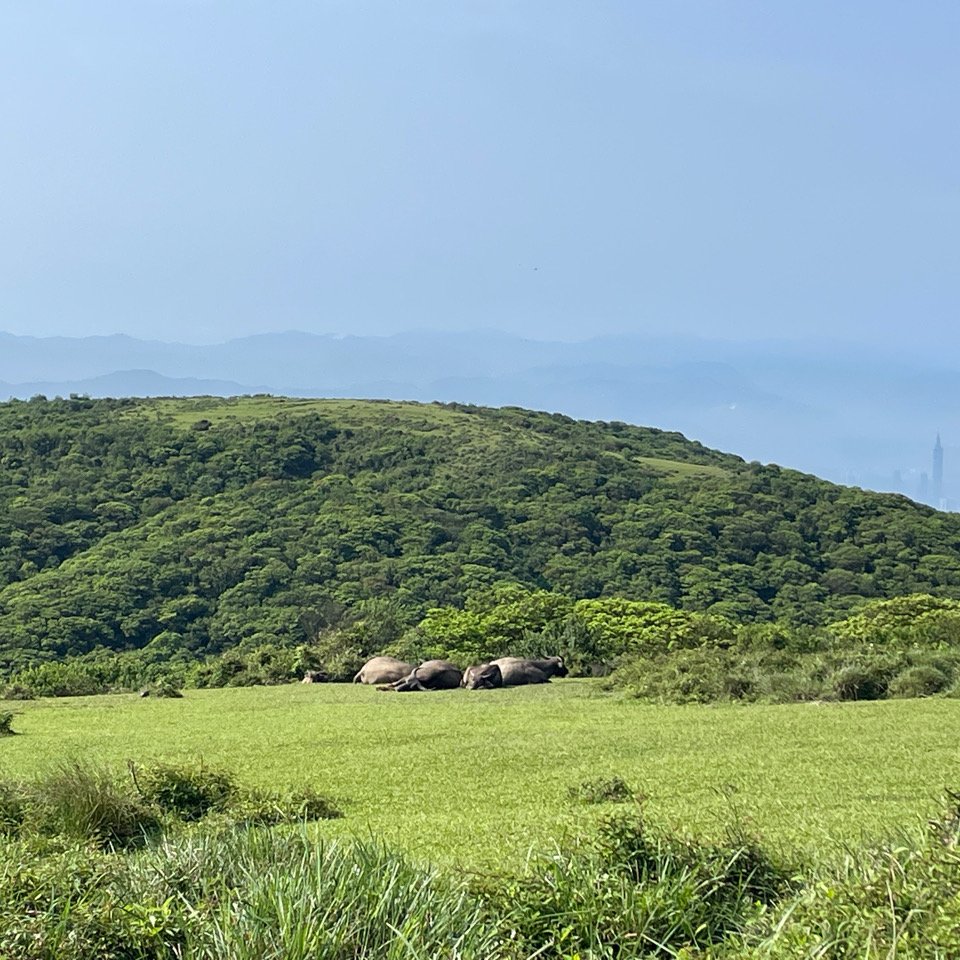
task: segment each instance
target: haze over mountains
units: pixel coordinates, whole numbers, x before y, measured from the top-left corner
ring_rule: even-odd
[[[343,337],[302,333],[266,334],[203,346],[134,339],[127,336],[33,338],[0,333],[0,399],[36,395],[144,396],[229,395],[250,393],[454,401],[496,406],[513,405],[559,412],[578,418],[617,420],[681,432],[712,447],[877,490],[892,490],[930,502],[934,499],[931,471],[931,452],[938,431],[945,450],[940,506],[951,508],[960,498],[955,440],[960,434],[960,412],[952,402],[960,387],[960,371],[943,364],[874,347],[819,340],[726,341],[673,337],[600,337],[579,342],[539,341],[491,331],[467,333],[408,332],[384,337]]]

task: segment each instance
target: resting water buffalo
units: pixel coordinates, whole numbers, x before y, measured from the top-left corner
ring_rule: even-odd
[[[378,687],[379,690],[400,692],[430,690],[452,689],[459,686],[462,678],[462,672],[458,667],[448,661],[436,660],[429,660],[412,669],[408,675],[388,685]]]
[[[504,684],[500,667],[495,663],[485,663],[468,667],[464,674],[460,685],[468,689],[490,689],[500,687]]]
[[[552,657],[544,659],[526,659],[511,657],[505,657],[493,661],[492,665],[498,666],[501,672],[503,686],[511,686],[544,683],[549,682],[552,676],[565,677],[568,672],[561,657]]]
[[[393,683],[409,675],[414,669],[414,665],[388,656],[378,656],[368,661],[355,676],[353,682],[378,685]]]

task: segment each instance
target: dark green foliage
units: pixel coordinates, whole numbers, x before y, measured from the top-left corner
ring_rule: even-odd
[[[877,700],[885,698],[889,684],[897,672],[898,662],[888,657],[866,654],[852,658],[849,662],[841,665],[832,676],[830,685],[837,700]]]
[[[818,630],[770,624],[741,625],[731,629],[732,641],[654,655],[623,655],[610,684],[629,690],[634,696],[666,703],[709,702],[726,700],[788,702],[802,700],[864,700],[929,696],[945,693],[960,681],[960,636],[950,631],[960,603],[927,595],[918,595],[868,603],[848,618]]]
[[[240,786],[232,775],[222,770],[211,769],[201,762],[176,764],[156,763],[140,768],[131,763],[130,768],[138,792],[144,800],[167,816],[186,822],[199,820],[211,814],[221,814],[232,822],[267,825],[303,821],[339,818],[341,814],[330,799],[310,789],[288,792],[282,794]]]
[[[239,790],[232,776],[223,771],[210,769],[201,763],[189,764],[174,764],[156,763],[140,769],[131,762],[130,770],[138,792],[143,799],[164,813],[184,821],[196,821],[211,812],[223,812]]]
[[[876,649],[766,650],[756,646],[748,648],[686,650],[654,657],[626,657],[607,683],[638,698],[663,703],[705,703],[723,701],[789,702],[819,700],[872,700],[889,698],[930,696],[945,692],[960,679],[960,650],[945,651]]]
[[[283,646],[273,643],[265,643],[255,646],[246,644],[223,652],[195,664],[187,672],[186,676],[188,684],[200,687],[249,686],[283,684],[299,678],[302,672],[300,652],[296,648]]]
[[[679,651],[650,658],[644,657],[626,658],[611,679],[613,685],[626,688],[636,697],[667,703],[704,703],[727,700],[753,700],[757,698],[758,690],[754,657],[742,657],[726,651],[699,649]]]
[[[916,664],[905,669],[890,681],[887,686],[887,695],[892,698],[915,698],[932,696],[947,690],[951,684],[951,677],[945,672],[932,664]]]
[[[890,496],[837,487],[791,471],[745,463],[669,433],[621,424],[587,423],[523,410],[346,401],[300,401],[258,397],[233,400],[41,400],[0,404],[0,668],[40,695],[138,688],[162,679],[180,686],[197,663],[227,651],[296,650],[345,677],[360,658],[399,643],[432,608],[456,608],[488,619],[481,643],[464,623],[456,646],[466,657],[491,639],[532,651],[547,640],[582,649],[581,670],[608,659],[610,638],[581,607],[578,622],[559,615],[563,602],[620,597],[705,615],[702,642],[723,620],[818,624],[840,617],[865,600],[923,591],[960,599],[960,519]],[[294,680],[300,663],[276,655],[266,663],[224,661],[196,674],[198,685]],[[529,602],[515,623],[492,624],[485,609],[468,605],[506,582],[546,593],[540,612]],[[959,634],[956,608],[923,627],[939,643]],[[28,675],[36,665],[89,655],[81,671]],[[100,652],[139,655],[109,668]],[[435,638],[428,629],[408,641],[427,650]],[[350,611],[332,624],[324,611]]]
[[[632,801],[639,798],[622,777],[615,776],[584,781],[568,788],[568,794],[570,798],[579,802],[595,804],[602,803],[620,803]]]
[[[39,849],[21,842],[0,852],[0,956],[28,960],[263,960],[268,957],[286,960],[358,960],[362,958],[458,958],[462,960],[520,960],[503,942],[481,903],[465,896],[460,882],[370,843],[318,843],[316,837],[294,832],[219,829],[194,831],[166,839],[132,857],[106,857],[77,848]]]
[[[0,736],[8,736],[13,735],[17,732],[12,729],[14,714],[9,711],[0,711]]]
[[[722,901],[728,898],[742,910],[744,896],[748,902],[773,903],[789,888],[793,867],[777,862],[736,822],[729,826],[721,840],[712,843],[651,826],[641,814],[629,813],[610,817],[602,821],[598,829],[597,845],[600,861],[605,869],[624,873],[637,885],[655,884],[678,872],[701,876],[705,883],[699,885],[702,893]]]
[[[142,920],[149,916],[150,906],[126,899],[123,882],[130,869],[130,861],[97,851],[86,845],[49,841],[40,844],[33,840],[7,843],[0,856],[0,900],[5,905],[0,917],[0,956],[28,960],[148,960],[177,956],[170,948],[179,940],[168,927],[159,936],[146,932]]]
[[[102,650],[61,661],[50,661],[19,670],[12,674],[12,681],[4,690],[4,697],[11,699],[31,699],[35,697],[53,697],[80,696],[141,689],[145,683],[178,687],[184,685],[189,673],[181,653],[174,653],[168,660],[149,647],[141,651],[129,651],[116,654]]]
[[[727,956],[795,960],[814,956],[844,958],[898,958],[909,960],[960,956],[960,884],[957,795],[951,792],[948,806],[942,816],[931,821],[925,834],[907,830],[884,843],[845,853],[836,865],[824,864],[812,871],[797,894],[763,916]]]
[[[171,683],[161,682],[161,683],[142,688],[139,692],[139,697],[144,698],[152,697],[163,699],[182,699],[183,695],[181,691]]]
[[[744,932],[761,912],[761,904],[774,904],[790,890],[792,870],[772,858],[759,844],[734,829],[717,842],[699,840],[649,825],[641,815],[632,813],[603,820],[594,845],[563,853],[537,865],[529,877],[505,884],[499,891],[503,923],[520,949],[518,956],[618,958],[678,955],[681,950],[700,950],[723,943]]]

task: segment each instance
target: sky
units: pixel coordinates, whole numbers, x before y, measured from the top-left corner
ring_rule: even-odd
[[[111,334],[201,343],[272,331],[380,334],[412,329],[498,329],[527,336],[574,340],[601,334],[679,334],[726,338],[828,336],[909,345],[925,339],[938,354],[959,346],[957,256],[960,245],[960,123],[958,117],[960,3],[810,0],[800,3],[613,0],[382,0],[84,0],[32,0],[0,7],[0,330],[18,334]]]

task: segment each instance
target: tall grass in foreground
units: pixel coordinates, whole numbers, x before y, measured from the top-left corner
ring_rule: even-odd
[[[216,837],[195,836],[185,843],[170,840],[151,857],[139,860],[138,870],[158,898],[182,895],[170,881],[171,865],[175,876],[193,878],[191,902],[212,904],[203,922],[188,940],[187,957],[246,960],[328,958],[381,957],[395,960],[432,957],[493,958],[500,955],[497,930],[486,921],[481,904],[470,898],[461,884],[432,870],[413,866],[403,857],[372,844],[313,844],[300,835],[281,836],[262,831]]]
[[[715,844],[653,830],[625,817],[608,823],[595,842],[541,861],[526,876],[466,880],[428,868],[372,843],[315,842],[304,831],[195,827],[132,854],[113,854],[83,847],[17,842],[3,846],[0,864],[0,958],[47,960],[309,960],[532,960],[536,958],[598,960],[651,957],[795,960],[802,958],[948,960],[960,955],[960,861],[954,839],[933,831],[868,850],[850,851],[834,865],[811,865],[790,877],[757,847],[733,837]]]
[[[928,831],[870,850],[850,851],[835,864],[811,865],[790,877],[760,849],[731,837],[711,844],[652,829],[626,818],[611,821],[596,841],[538,862],[526,876],[469,880],[419,865],[376,844],[338,841],[315,843],[305,831],[197,827],[130,854],[46,843],[44,848],[23,840],[0,847],[0,956],[7,960],[318,960],[534,960],[624,960],[649,957],[709,960],[829,958],[947,960],[960,956],[960,864],[954,838]]]
[[[960,955],[960,797],[952,793],[942,816],[877,846],[840,850],[818,862],[773,854],[736,820],[716,837],[697,837],[650,823],[637,804],[601,821],[594,834],[533,860],[522,873],[466,876],[427,866],[377,843],[318,839],[304,822],[272,828],[208,813],[223,804],[232,789],[228,777],[205,768],[162,765],[143,771],[135,801],[149,811],[159,795],[164,818],[130,844],[127,808],[107,774],[72,764],[28,786],[0,784],[0,947],[0,960],[536,960],[627,960],[652,957],[692,960],[801,960],[824,957],[833,960],[952,960]],[[184,813],[201,817],[187,824]]]
[[[305,833],[230,829],[192,830],[127,857],[73,849],[49,852],[25,871],[21,868],[37,854],[24,844],[5,848],[0,883],[5,912],[0,918],[0,956],[41,960],[141,960],[145,958],[183,958],[187,960],[345,960],[370,957],[398,960],[441,957],[486,960],[508,956],[499,948],[500,934],[479,900],[470,897],[461,883],[372,844],[312,843]]]
[[[885,843],[865,849],[848,849],[832,866],[814,868],[795,895],[762,915],[749,931],[743,949],[726,955],[754,960],[806,960],[814,957],[841,960],[956,960],[960,952],[960,795],[949,794],[950,804],[941,817],[930,821],[926,830],[902,831]]]

